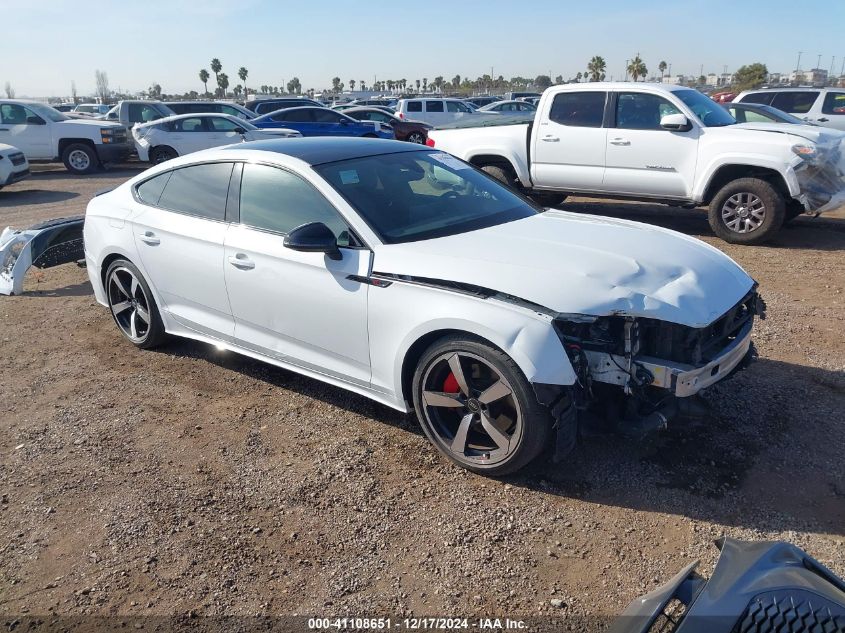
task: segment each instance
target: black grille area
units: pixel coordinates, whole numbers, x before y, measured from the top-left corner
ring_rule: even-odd
[[[752,291],[721,317],[708,326],[701,328],[693,328],[673,323],[650,319],[638,319],[640,338],[640,355],[663,359],[696,366],[707,363],[720,353],[736,336],[742,328],[757,312],[757,291]]]
[[[23,153],[17,153],[9,155],[9,159],[13,166],[18,166],[22,165],[26,162],[25,157]]]
[[[732,633],[845,633],[845,608],[814,593],[798,590],[786,590],[763,593],[754,597],[742,617],[733,629]]]

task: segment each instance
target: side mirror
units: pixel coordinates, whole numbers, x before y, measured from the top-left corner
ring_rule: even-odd
[[[118,119],[118,117],[117,113],[111,112],[107,114],[109,120],[114,120]]]
[[[685,115],[679,113],[674,114],[668,114],[663,116],[660,121],[660,126],[664,129],[674,131],[688,131],[692,129],[692,125]]]
[[[234,130],[237,134],[242,135],[246,134],[246,130],[244,128],[240,127],[236,127]]]
[[[284,239],[284,246],[293,250],[304,252],[323,252],[331,259],[336,260],[343,258],[338,247],[336,238],[332,231],[322,222],[312,222],[300,226],[292,230]]]
[[[47,123],[43,119],[37,116],[28,116],[25,122],[29,125],[44,125]]]
[[[347,119],[344,118],[340,120],[340,124],[343,125],[349,125],[350,123],[351,122]]]

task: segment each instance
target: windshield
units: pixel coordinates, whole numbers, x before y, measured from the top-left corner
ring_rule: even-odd
[[[702,123],[705,127],[716,127],[736,124],[738,122],[722,106],[703,94],[696,90],[688,89],[675,91],[673,94],[689,107]]]
[[[38,103],[26,103],[27,107],[43,118],[49,119],[54,122],[69,120],[69,117],[50,106]]]
[[[505,223],[535,215],[538,211],[522,198],[482,172],[446,153],[428,151],[371,156],[321,165],[314,167],[357,211],[384,243],[391,244],[417,241],[467,232]]]

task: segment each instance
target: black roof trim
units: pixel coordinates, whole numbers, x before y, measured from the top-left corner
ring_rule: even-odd
[[[301,160],[312,166],[334,162],[377,155],[430,150],[425,146],[399,141],[368,138],[347,137],[343,138],[323,137],[306,137],[257,141],[231,145],[224,151],[256,150],[284,154]]]

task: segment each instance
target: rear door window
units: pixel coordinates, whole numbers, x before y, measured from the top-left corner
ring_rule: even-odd
[[[810,111],[818,96],[818,92],[781,92],[776,94],[770,105],[774,107],[789,113],[795,113],[802,114]]]
[[[550,120],[563,125],[577,127],[602,127],[607,93],[600,91],[586,91],[584,92],[564,92],[555,96],[549,116]]]
[[[177,120],[171,122],[171,131],[180,133],[195,132],[203,132],[207,131],[205,128],[204,121],[205,117],[188,117],[183,119]]]
[[[222,221],[225,216],[226,201],[233,163],[224,162],[194,165],[173,170],[158,201],[158,206],[169,210],[209,219]]]
[[[422,112],[422,102],[416,101],[407,102],[407,112]]]
[[[830,92],[825,95],[825,97],[822,108],[822,112],[826,114],[845,115],[845,93],[840,93]]]
[[[426,101],[426,112],[444,112],[444,101]]]

